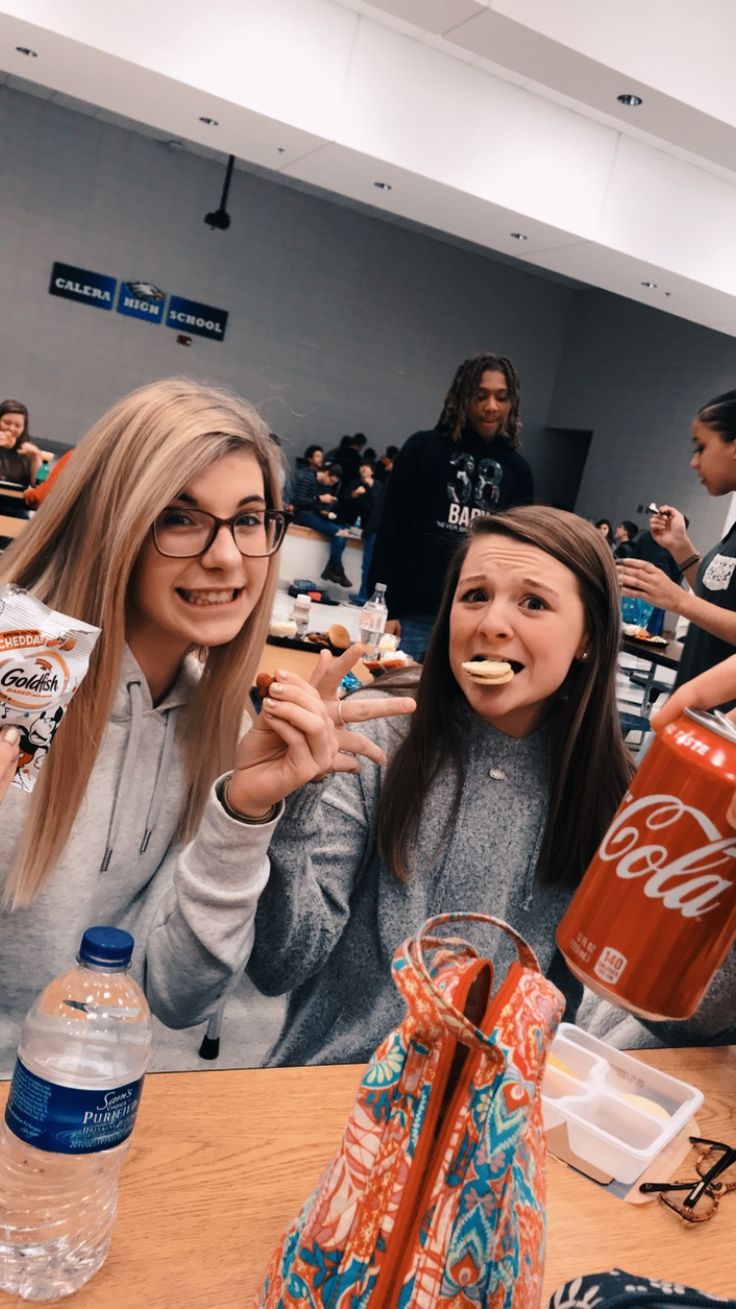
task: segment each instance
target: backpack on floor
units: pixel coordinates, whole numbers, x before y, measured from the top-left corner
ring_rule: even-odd
[[[506,923],[479,913],[433,917],[395,952],[392,972],[408,1008],[404,1021],[381,1043],[362,1077],[341,1144],[316,1189],[276,1250],[256,1304],[262,1309],[359,1309],[434,1309],[484,1306],[503,1309],[538,1309],[541,1298],[545,1227],[545,1148],[540,1091],[547,1052],[563,1008],[562,996],[544,976],[530,947]],[[463,939],[438,935],[447,924],[488,924],[512,938],[518,955],[493,995],[493,965]]]

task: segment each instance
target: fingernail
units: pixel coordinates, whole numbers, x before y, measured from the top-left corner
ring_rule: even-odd
[[[20,731],[16,726],[12,725],[2,729],[3,740],[10,745],[18,744],[20,740]]]
[[[273,710],[276,706],[276,702],[270,698],[266,698],[263,702],[263,710]]]
[[[270,683],[269,692],[273,694],[277,694],[282,693],[284,689],[283,684],[277,681]]]

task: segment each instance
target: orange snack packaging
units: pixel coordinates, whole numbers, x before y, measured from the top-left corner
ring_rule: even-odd
[[[91,655],[100,633],[99,628],[53,610],[25,590],[11,584],[0,586],[0,726],[16,725],[21,733],[19,762],[13,784],[31,792],[67,706],[87,672]]]

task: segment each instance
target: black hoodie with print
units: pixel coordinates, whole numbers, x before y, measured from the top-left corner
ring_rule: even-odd
[[[487,442],[466,427],[456,444],[445,429],[439,428],[414,433],[400,450],[390,475],[371,568],[370,585],[386,582],[389,617],[394,618],[410,615],[434,616],[438,610],[448,564],[471,519],[477,515],[533,502],[533,477],[530,465],[504,435]]]

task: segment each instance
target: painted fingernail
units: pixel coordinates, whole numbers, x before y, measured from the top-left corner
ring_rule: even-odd
[[[284,688],[283,683],[275,681],[270,684],[269,691],[272,694],[278,694],[283,692]]]
[[[20,731],[16,726],[12,725],[2,729],[3,740],[10,745],[16,745],[20,740]]]

